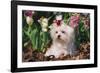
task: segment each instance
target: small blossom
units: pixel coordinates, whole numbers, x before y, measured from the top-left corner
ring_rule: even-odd
[[[34,13],[34,11],[28,10],[26,12],[25,10],[24,16],[25,14],[27,24],[30,25],[32,25],[33,21],[32,17]]]
[[[48,19],[47,18],[43,18],[41,22],[42,26],[43,28],[44,26],[44,28],[48,26]]]
[[[47,31],[48,23],[48,18],[41,17],[38,21],[41,25],[42,29],[42,31],[46,32]]]
[[[31,10],[27,10],[27,12],[26,10],[24,14],[27,18],[27,16],[32,17],[34,13],[35,12]]]
[[[31,26],[33,22],[33,19],[31,17],[27,16],[26,19],[27,24]]]
[[[80,17],[78,16],[80,15],[74,15],[70,17],[70,20],[69,25],[74,28],[78,26]]]

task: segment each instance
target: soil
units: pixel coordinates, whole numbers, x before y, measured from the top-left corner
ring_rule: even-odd
[[[31,62],[44,61],[51,61],[64,60],[77,60],[86,59],[90,59],[90,43],[88,42],[86,43],[81,43],[79,48],[78,49],[79,52],[75,55],[72,56],[72,55],[63,56],[59,58],[55,58],[53,55],[46,57],[45,57],[43,52],[39,52],[35,50],[32,49],[31,45],[29,45],[25,48],[24,48],[22,56],[23,56],[23,57],[22,61],[25,62]]]

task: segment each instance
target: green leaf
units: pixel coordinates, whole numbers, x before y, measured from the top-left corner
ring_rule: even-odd
[[[23,31],[25,34],[26,35],[29,37],[29,33],[25,30],[23,28]]]
[[[31,26],[28,26],[28,31],[27,31],[30,35],[31,31]]]
[[[84,26],[82,26],[80,31],[83,32],[85,31]]]
[[[36,46],[36,39],[37,29],[34,29],[31,33],[31,34],[30,38],[32,42],[32,45],[33,49],[37,49]]]

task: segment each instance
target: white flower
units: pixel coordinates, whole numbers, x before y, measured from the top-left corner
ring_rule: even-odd
[[[47,31],[48,23],[48,19],[46,18],[39,18],[41,19],[37,21],[41,24],[42,30],[42,31],[46,32]]]
[[[42,28],[42,31],[47,32],[47,28]]]
[[[32,25],[33,21],[32,17],[27,16],[26,19],[26,21],[28,25]]]
[[[47,27],[48,25],[48,19],[47,18],[43,18],[41,21],[42,26],[41,24],[42,27]]]

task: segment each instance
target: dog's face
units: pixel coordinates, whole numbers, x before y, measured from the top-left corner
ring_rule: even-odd
[[[74,30],[74,29],[67,25],[62,22],[60,26],[58,26],[55,24],[53,24],[53,27],[50,32],[51,36],[54,42],[55,41],[60,41],[65,42],[65,43],[69,41],[71,36],[74,36],[72,35]]]
[[[64,27],[60,26],[59,26],[55,28],[54,28],[52,32],[50,33],[53,34],[52,37],[54,40],[63,40],[61,41],[67,40],[68,35],[66,29]]]

